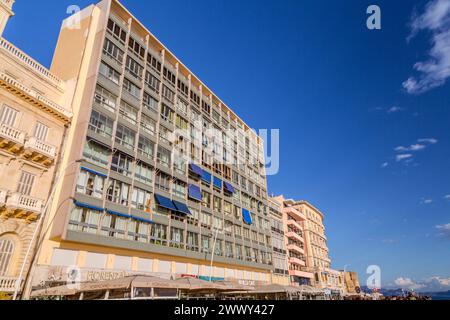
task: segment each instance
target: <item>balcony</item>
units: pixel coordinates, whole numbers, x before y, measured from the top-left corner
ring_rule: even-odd
[[[13,153],[17,153],[21,151],[24,145],[25,137],[25,133],[19,130],[9,126],[5,124],[0,124],[0,148],[8,151]]]
[[[289,257],[289,263],[291,264],[295,264],[300,266],[305,267],[306,265],[305,261],[302,260],[294,257]]]
[[[291,219],[287,221],[287,225],[295,228],[299,230],[303,230],[303,227],[296,221]]]
[[[292,207],[285,207],[283,210],[283,212],[289,215],[298,221],[304,221],[306,220],[306,216],[298,210]]]
[[[44,165],[48,166],[52,164],[56,156],[56,147],[42,141],[41,141],[34,137],[25,142],[25,152],[24,154],[25,158],[31,159],[32,161],[40,163]]]
[[[0,292],[11,293],[13,293],[15,290],[16,282],[19,280],[15,277],[0,277]]]
[[[291,276],[295,276],[303,278],[312,279],[314,278],[314,274],[312,273],[296,270],[289,270],[289,275]]]
[[[304,243],[304,241],[303,237],[302,237],[298,234],[294,232],[288,232],[287,234],[286,232],[286,237],[297,240],[298,241]]]
[[[38,199],[18,193],[14,193],[7,198],[6,206],[7,208],[6,216],[15,218],[20,219],[25,219],[31,222],[36,220],[40,214],[42,209],[43,200]]]
[[[301,254],[304,255],[305,253],[304,249],[303,249],[300,247],[294,244],[290,244],[286,246],[288,251],[293,251]]]

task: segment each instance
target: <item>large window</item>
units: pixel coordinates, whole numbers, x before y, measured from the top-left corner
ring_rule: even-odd
[[[194,251],[198,251],[199,249],[199,239],[198,234],[197,234],[193,232],[187,232],[187,240],[186,249],[189,250]]]
[[[205,253],[211,253],[211,240],[209,236],[206,236],[202,235],[202,252]]]
[[[101,235],[102,234],[111,237],[120,238],[124,238],[126,231],[127,223],[129,220],[128,218],[120,217],[115,215],[107,214],[106,214],[102,221]]]
[[[100,74],[111,81],[117,85],[119,85],[120,81],[120,73],[102,61],[100,67],[100,71],[99,69]]]
[[[101,213],[97,211],[91,210],[84,208],[75,207],[71,212],[69,224],[69,229],[75,231],[96,234],[98,230],[101,216]]]
[[[211,194],[207,192],[202,190],[202,206],[209,208],[211,208]]]
[[[94,164],[95,164],[102,167],[107,167],[109,162],[110,152],[110,150],[92,141],[89,141],[85,143],[83,154],[84,158],[85,158]]]
[[[1,238],[0,239],[0,276],[7,276],[8,274],[10,264],[14,251],[14,245],[13,241],[12,241],[7,238],[3,237]]]
[[[35,127],[34,133],[34,137],[41,141],[46,141],[47,139],[48,134],[49,130],[49,127],[39,122],[38,122]]]
[[[147,93],[145,92],[144,91],[143,102],[144,107],[150,111],[154,112],[158,112],[159,108],[158,107],[158,100],[157,100]]]
[[[105,180],[105,178],[101,176],[95,174],[81,169],[78,179],[76,190],[77,193],[86,194],[86,195],[101,199],[103,198],[103,191]]]
[[[170,167],[171,161],[171,151],[168,150],[160,146],[158,146],[157,159],[158,163],[164,166],[169,167]]]
[[[116,142],[128,148],[133,149],[134,149],[136,133],[132,130],[120,124],[118,124],[116,134]]]
[[[152,196],[148,191],[135,187],[134,186],[132,197],[132,207],[136,209],[148,212],[150,212],[151,208],[151,202]]]
[[[156,121],[149,117],[144,114],[142,114],[141,117],[141,127],[143,131],[152,135],[155,135],[156,129]]]
[[[136,241],[144,243],[148,243],[149,242],[151,226],[149,223],[138,221],[132,220],[128,222],[128,235],[127,237],[129,240]]]
[[[145,82],[146,82],[148,86],[156,92],[159,93],[160,89],[160,80],[154,76],[149,72],[146,72]]]
[[[181,198],[185,198],[186,194],[186,184],[183,182],[179,180],[175,180],[173,184],[173,194]]]
[[[143,183],[149,184],[151,185],[153,181],[153,171],[154,171],[152,167],[142,162],[138,162],[136,166],[136,170],[135,174],[136,180],[137,180]]]
[[[180,248],[180,249],[184,248],[183,231],[184,230],[180,229],[172,227],[171,229],[170,242],[170,246],[176,248]]]
[[[127,79],[125,77],[123,84],[123,88],[136,99],[140,99],[140,88]]]
[[[110,19],[109,18],[107,27],[110,34],[111,34],[118,40],[122,43],[125,44],[127,35],[126,31],[123,30],[117,23]]]
[[[122,117],[123,118],[128,121],[134,125],[137,123],[138,114],[138,110],[127,103],[123,101],[121,101],[119,112]]]
[[[166,121],[173,124],[174,112],[171,108],[164,104],[162,104],[161,111],[161,118]]]
[[[112,137],[113,127],[113,120],[106,116],[94,110],[93,110],[91,114],[91,116],[89,126],[89,130],[93,131],[98,134],[105,137],[110,138]]]
[[[133,159],[130,157],[118,151],[116,152],[115,152],[112,159],[111,170],[121,174],[125,176],[131,177],[132,175],[132,169]]]
[[[123,50],[122,50],[111,41],[108,39],[106,39],[104,45],[103,50],[106,55],[115,60],[120,64],[124,63],[123,62],[124,53]]]
[[[154,244],[161,245],[165,246],[167,243],[167,226],[156,223],[152,225],[151,232],[151,240],[150,242]]]
[[[127,70],[135,77],[139,79],[142,78],[143,72],[143,67],[137,62],[133,59],[131,57],[127,56],[126,65]]]
[[[25,171],[22,171],[21,174],[18,185],[17,192],[24,195],[30,196],[34,185],[35,179],[35,175]]]
[[[164,98],[173,103],[174,101],[174,99],[175,93],[166,86],[164,84],[162,87],[162,94]]]
[[[168,175],[162,172],[158,172],[156,175],[155,186],[159,189],[168,192],[170,191],[170,187],[171,177]]]
[[[126,206],[128,206],[129,201],[129,197],[130,187],[129,185],[120,181],[112,179],[110,179],[108,183],[107,194],[107,200],[111,202],[117,203]]]
[[[97,85],[94,98],[95,102],[112,112],[115,112],[117,105],[117,96],[113,94],[99,85]]]
[[[4,124],[11,127],[14,127],[17,117],[19,113],[18,111],[8,106],[4,105],[0,114],[0,124]]]
[[[142,136],[139,137],[138,146],[138,152],[144,156],[149,158],[153,160],[154,158],[154,152],[155,146],[153,142],[147,138]]]

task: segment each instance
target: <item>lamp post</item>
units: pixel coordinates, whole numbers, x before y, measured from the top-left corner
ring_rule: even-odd
[[[40,233],[50,205],[52,202],[58,183],[57,184],[58,177],[55,182],[41,214],[28,246],[27,251],[22,264],[18,279],[16,281],[15,288],[13,296],[13,300],[17,300],[17,297],[20,290],[21,284],[24,277],[25,270],[28,259],[32,252],[33,245]],[[25,279],[24,287],[22,291],[24,293],[29,280],[29,276],[34,268],[35,260],[38,251],[41,244],[38,242],[34,251],[31,257],[31,261]],[[79,159],[69,163],[61,172],[60,176],[65,173],[68,168],[74,164],[83,162],[85,159]]]
[[[209,281],[212,282],[213,263],[214,261],[215,249],[219,232],[220,231],[219,228],[216,228],[216,233],[215,233],[213,245],[212,252],[210,267],[210,276]],[[212,237],[212,234],[211,235]]]

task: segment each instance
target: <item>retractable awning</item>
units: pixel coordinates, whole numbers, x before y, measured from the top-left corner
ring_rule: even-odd
[[[207,182],[205,183],[211,184],[212,176],[210,173],[204,170],[203,169],[202,176],[202,181]]]
[[[213,181],[214,187],[219,188],[217,189],[222,189],[222,180],[214,176]]]
[[[172,201],[170,199],[160,195],[155,194],[155,198],[157,202],[158,205],[166,209],[177,211],[177,209],[174,205]]]
[[[173,200],[173,203],[177,209],[176,211],[183,214],[190,215],[191,215],[191,213],[187,205],[178,201]]]
[[[251,225],[253,224],[253,222],[249,211],[245,209],[242,209],[242,213],[244,221],[246,224]]]
[[[197,186],[193,185],[189,185],[188,190],[189,198],[194,200],[201,201],[202,201],[202,197],[200,188]]]
[[[198,166],[194,164],[190,164],[189,167],[192,172],[199,176],[202,176],[203,172],[203,170]]]
[[[104,210],[104,208],[99,207],[91,205],[77,201],[74,201],[74,204],[78,207],[84,208],[96,211],[103,212]]]
[[[228,192],[232,194],[234,194],[235,190],[233,186],[229,183],[228,182],[224,182],[224,187],[226,192]]]

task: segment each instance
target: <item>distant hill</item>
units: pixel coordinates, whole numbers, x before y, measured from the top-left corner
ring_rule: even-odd
[[[418,295],[432,297],[433,300],[450,300],[450,290],[442,292],[417,292]],[[408,293],[409,292],[408,290],[396,289],[382,289],[381,288],[380,293],[387,297],[396,296],[401,296]],[[365,293],[369,293],[373,292],[365,286],[360,289]]]

